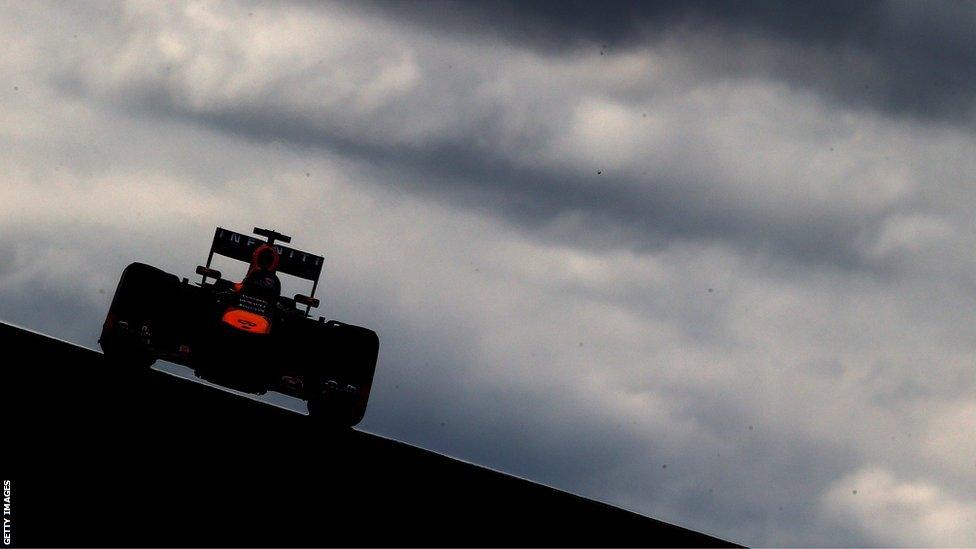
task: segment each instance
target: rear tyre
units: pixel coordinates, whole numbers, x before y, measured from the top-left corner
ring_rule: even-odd
[[[317,426],[329,431],[340,431],[352,429],[353,419],[351,412],[351,406],[341,398],[333,398],[319,396],[308,399],[307,406],[309,420]]]
[[[147,371],[157,358],[157,350],[166,344],[167,333],[171,328],[170,310],[178,281],[176,277],[154,267],[139,263],[133,263],[124,270],[108,313],[99,341],[109,366],[121,372],[133,373]]]
[[[114,333],[110,335],[103,335],[100,341],[105,357],[107,365],[115,371],[127,373],[135,373],[147,371],[156,361],[155,353],[142,342],[118,333]]]

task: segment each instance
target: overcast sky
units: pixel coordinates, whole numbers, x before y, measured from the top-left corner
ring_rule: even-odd
[[[0,318],[92,347],[122,268],[138,260],[187,276],[204,260],[216,224],[244,232],[257,225],[293,235],[292,246],[325,255],[320,315],[374,328],[381,336],[380,361],[363,428],[748,545],[976,545],[976,221],[976,3],[774,3],[706,2],[622,4],[494,1],[482,3],[1,3],[0,21]]]

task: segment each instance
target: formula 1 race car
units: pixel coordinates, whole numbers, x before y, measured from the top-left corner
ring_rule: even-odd
[[[253,232],[267,239],[263,240],[217,227],[206,264],[196,268],[202,280],[196,284],[145,264],[133,263],[124,269],[98,340],[107,359],[113,365],[128,372],[147,370],[158,358],[193,368],[197,376],[216,384],[259,395],[271,390],[306,400],[309,416],[331,426],[343,427],[358,424],[365,412],[377,360],[379,340],[374,331],[336,321],[310,318],[310,310],[320,304],[314,296],[324,258],[283,246],[291,238],[271,230],[255,228]],[[210,266],[215,254],[250,263],[247,273],[239,284],[228,280]],[[313,282],[310,295],[282,296],[279,272]]]

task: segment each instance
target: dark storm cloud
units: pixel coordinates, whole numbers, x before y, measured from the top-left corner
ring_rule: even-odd
[[[531,0],[502,0],[485,2],[461,2],[435,1],[414,4],[390,1],[374,1],[367,4],[378,12],[394,14],[400,20],[467,35],[473,32],[501,36],[515,42],[528,44],[556,53],[597,43],[608,47],[630,47],[654,40],[670,28],[683,26],[706,32],[721,24],[811,40],[834,41],[861,27],[863,22],[874,18],[881,7],[881,2],[851,2],[833,1],[813,3],[793,2],[712,2],[705,0],[684,1],[606,2]]]
[[[895,200],[861,211],[848,207],[854,196],[825,198],[803,189],[820,184],[785,172],[778,183],[765,182],[773,193],[748,191],[755,171],[735,172],[745,161],[766,171],[768,157],[754,156],[748,146],[734,152],[744,161],[721,159],[707,142],[740,143],[753,137],[744,126],[696,133],[696,129],[713,123],[725,110],[690,118],[681,113],[701,106],[661,98],[683,96],[683,87],[642,75],[625,87],[637,96],[618,101],[619,90],[600,91],[594,82],[573,87],[573,81],[555,71],[508,95],[472,98],[471,90],[490,87],[510,64],[517,70],[532,70],[504,56],[483,58],[470,66],[445,69],[470,58],[470,53],[430,52],[420,49],[425,38],[412,35],[390,37],[390,42],[359,42],[334,60],[342,70],[322,73],[314,58],[330,51],[313,34],[287,58],[294,66],[240,67],[239,58],[253,55],[247,33],[227,32],[219,47],[189,54],[173,66],[159,31],[146,31],[155,41],[123,43],[116,49],[146,56],[137,64],[116,63],[129,80],[69,67],[57,73],[61,88],[81,98],[96,94],[137,114],[198,124],[260,143],[280,142],[310,150],[321,150],[360,160],[386,172],[380,180],[424,196],[500,216],[539,237],[594,249],[621,247],[641,251],[658,250],[680,239],[729,243],[750,253],[769,252],[806,265],[829,265],[847,269],[889,270],[885,262],[864,252],[878,235],[883,218],[905,205]],[[588,4],[573,4],[561,11],[543,2],[520,8],[489,9],[478,4],[382,4],[372,9],[426,13],[441,6],[446,16],[417,18],[452,29],[509,29],[504,18],[511,16],[526,26],[525,36],[554,36],[570,47],[619,30],[621,49],[647,43],[647,28],[679,26],[703,40],[688,39],[689,51],[707,52],[733,31],[758,36],[761,60],[723,48],[695,61],[721,73],[738,74],[770,69],[823,76],[831,86],[848,86],[847,74],[822,65],[838,52],[866,41],[854,29],[879,37],[888,31],[880,24],[909,9],[885,4],[833,4],[828,8],[773,4],[612,5],[603,12]],[[611,161],[572,165],[574,157],[585,157],[594,140],[567,146],[562,142],[576,130],[601,126],[602,120],[574,121],[590,98],[607,99],[626,113],[635,132],[651,131],[639,128],[642,106],[650,104],[665,121],[664,138],[637,136],[624,166]],[[414,81],[383,98],[390,102],[357,118],[336,105],[364,100],[375,81],[357,76],[356,68],[365,65],[381,77],[389,72],[383,47],[395,52],[399,42],[418,47]],[[807,124],[806,136],[783,135],[798,142],[789,168],[807,169],[823,142],[817,131],[836,138],[846,131]],[[359,77],[361,96],[327,96],[334,89],[316,84],[333,75]],[[770,109],[768,133],[773,134],[779,122],[786,128],[793,113]],[[255,80],[245,95],[229,85],[240,73]],[[413,138],[401,128],[428,124],[437,128]],[[881,66],[854,56],[852,60],[873,71]],[[652,148],[676,151],[647,160]],[[780,110],[803,108],[803,100],[795,99]],[[766,96],[759,93],[755,110],[762,113]],[[768,41],[786,40],[796,46],[773,47]],[[198,81],[199,75],[216,68],[211,80]],[[507,126],[513,119],[521,124],[514,133]],[[820,109],[818,116],[832,116],[832,109]],[[538,161],[522,151],[538,151]],[[775,189],[797,189],[778,196]],[[785,62],[797,54],[799,63]]]
[[[713,192],[722,183],[707,176],[695,180],[651,170],[636,177],[599,164],[586,171],[518,164],[483,137],[501,133],[489,116],[480,122],[484,134],[456,133],[419,143],[390,145],[347,132],[313,118],[270,106],[262,110],[228,107],[206,112],[189,112],[172,103],[172,98],[157,90],[146,90],[128,97],[132,111],[162,118],[177,118],[262,143],[282,142],[307,149],[321,149],[366,162],[386,173],[385,183],[438,200],[497,215],[539,237],[590,249],[625,248],[641,252],[660,250],[677,240],[711,240],[731,243],[750,253],[771,253],[803,264],[883,271],[883,264],[865,257],[861,247],[882,216],[859,212],[853,216],[834,210],[778,211]],[[536,135],[539,142],[554,138],[550,135]]]
[[[394,18],[459,36],[499,37],[556,55],[587,48],[606,56],[642,45],[657,45],[669,37],[696,35],[700,41],[687,52],[721,75],[768,74],[820,92],[836,101],[858,107],[876,108],[888,113],[972,124],[976,82],[976,12],[973,3],[947,2],[726,2],[588,2],[514,1],[492,2],[432,2],[428,3],[372,2],[371,9]]]

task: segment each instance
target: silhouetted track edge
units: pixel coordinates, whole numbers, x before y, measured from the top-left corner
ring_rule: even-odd
[[[323,435],[298,413],[156,370],[134,378],[108,369],[97,351],[10,324],[0,323],[0,344],[26,358],[16,359],[9,353],[1,368],[4,391],[4,479],[14,479],[15,546],[692,546],[732,546],[729,542],[462,460],[362,431]]]

